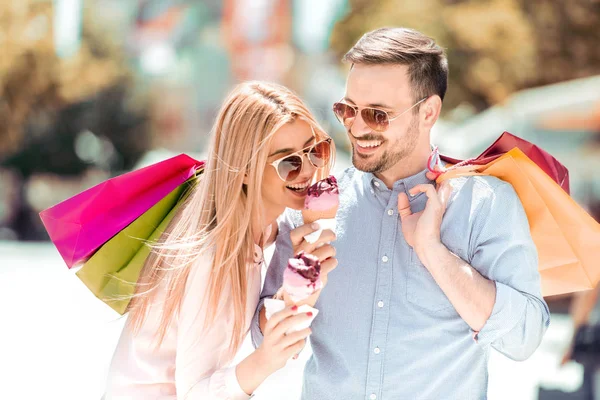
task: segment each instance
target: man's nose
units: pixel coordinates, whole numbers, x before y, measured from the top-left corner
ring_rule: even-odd
[[[371,128],[367,126],[362,117],[361,112],[358,112],[350,129],[351,134],[355,137],[360,137],[366,134],[368,134],[372,132]]]

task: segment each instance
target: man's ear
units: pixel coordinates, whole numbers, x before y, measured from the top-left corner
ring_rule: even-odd
[[[428,98],[423,104],[420,109],[422,121],[426,128],[431,129],[435,123],[438,119],[441,111],[442,105],[441,98],[437,95],[433,95]]]

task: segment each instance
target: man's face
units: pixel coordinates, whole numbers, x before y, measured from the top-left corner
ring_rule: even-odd
[[[419,139],[419,117],[411,110],[390,122],[386,132],[377,132],[366,125],[359,111],[352,125],[348,130],[348,134],[352,147],[352,160],[355,167],[362,171],[376,173],[383,173],[407,158],[414,151]],[[414,104],[408,75],[408,67],[399,65],[379,66],[355,65],[350,72],[347,79],[346,94],[343,101],[359,108],[372,107],[386,111],[390,118],[394,118],[409,108]]]

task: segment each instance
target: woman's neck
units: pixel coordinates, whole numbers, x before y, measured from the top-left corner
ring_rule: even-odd
[[[273,228],[270,233],[268,230],[269,226],[275,225],[276,219],[271,219],[258,224],[254,224],[255,228],[253,232],[253,239],[255,243],[261,246],[265,244],[270,242],[271,238],[273,235]],[[262,237],[266,234],[269,234],[269,237]]]
[[[273,236],[277,234],[277,226],[276,222],[279,215],[285,211],[285,208],[274,210],[277,207],[268,207],[271,209],[263,209],[266,207],[263,207],[262,214],[261,216],[256,216],[253,222],[254,229],[253,234],[254,243],[262,246],[269,243],[273,240]],[[262,237],[265,233],[269,234],[270,233],[269,237]],[[270,232],[266,231],[270,225],[272,228]]]

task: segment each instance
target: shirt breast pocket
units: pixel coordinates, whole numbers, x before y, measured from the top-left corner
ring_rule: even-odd
[[[419,307],[431,311],[439,312],[445,310],[454,309],[450,301],[429,272],[419,259],[414,250],[410,249],[410,260],[406,278],[407,286],[407,301]]]

